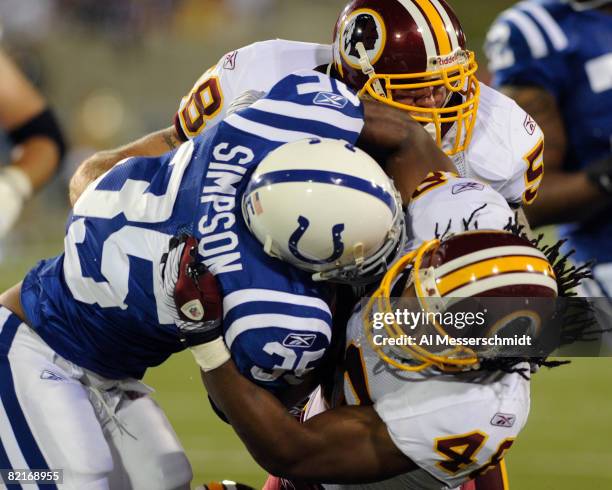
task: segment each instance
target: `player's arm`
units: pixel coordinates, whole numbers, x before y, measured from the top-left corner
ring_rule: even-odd
[[[430,172],[441,171],[455,172],[456,168],[448,157],[435,143],[420,124],[408,116],[406,112],[370,99],[363,99],[364,119],[364,126],[360,135],[357,145],[369,153],[383,165],[386,171],[394,180],[395,185],[401,193],[404,204],[408,203],[415,189]]]
[[[204,383],[217,408],[224,414],[260,465],[277,476],[314,481],[341,482],[375,481],[410,470],[415,466],[395,447],[382,421],[372,407],[343,407],[317,416],[303,424],[287,413],[286,408],[273,394],[244,377],[231,359],[231,333],[228,328],[223,335],[221,306],[222,298],[214,276],[193,256],[198,242],[192,237],[181,236],[172,239],[168,253],[162,257],[161,288],[166,296],[165,302],[175,320],[183,341],[190,349],[201,370]]]
[[[290,75],[281,80],[261,99],[239,113],[231,115],[223,121],[227,125],[248,133],[267,136],[278,141],[288,142],[309,137],[341,139],[359,147],[371,155],[395,181],[395,185],[402,195],[404,202],[408,202],[413,190],[431,171],[454,171],[455,167],[449,158],[442,152],[420,124],[410,118],[407,112],[367,98],[361,99],[343,83],[314,71],[303,70]],[[331,94],[333,101],[327,100]]]
[[[174,149],[181,144],[175,126],[152,133],[116,149],[98,152],[86,160],[80,165],[71,179],[69,187],[70,204],[73,205],[88,185],[119,162],[127,158],[137,156],[153,157],[162,155]]]
[[[231,360],[216,369],[202,373],[202,379],[210,396],[225,415],[256,461],[265,469],[276,476],[317,482],[358,483],[380,480],[412,470],[415,466],[393,443],[383,422],[372,407],[339,407],[320,414],[301,424],[268,392],[252,383],[241,375]]]
[[[586,171],[567,172],[562,166],[566,156],[567,136],[556,98],[545,88],[534,86],[517,86],[507,85],[502,87],[501,91],[512,98],[529,114],[534,118],[544,133],[546,142],[544,153],[546,165],[545,176],[539,188],[538,197],[531,206],[524,208],[532,225],[537,226],[553,223],[583,220],[589,212],[594,214],[606,207],[610,202],[611,193],[607,197]],[[612,174],[612,162],[608,164],[610,174]]]
[[[502,14],[489,31],[485,48],[489,61],[489,69],[494,75],[493,84],[517,102],[538,124],[543,132],[546,143],[544,152],[545,172],[537,198],[525,211],[533,226],[537,226],[552,223],[586,219],[589,213],[596,213],[609,203],[612,195],[612,185],[606,193],[604,184],[612,179],[612,160],[602,162],[588,171],[564,171],[563,166],[566,159],[567,135],[558,102],[565,91],[574,90],[570,83],[572,77],[570,65],[567,61],[567,51],[564,47],[546,46],[539,56],[534,56],[537,41],[526,30],[518,26],[515,13]],[[540,24],[535,30],[549,37],[550,29]],[[529,17],[537,25],[541,20]]]
[[[174,149],[189,138],[193,138],[212,125],[217,123],[223,116],[223,91],[220,77],[213,66],[200,77],[188,95],[182,98],[179,108],[174,118],[174,124],[168,128],[156,131],[116,149],[97,152],[81,164],[71,179],[69,190],[70,201],[73,205],[88,185],[119,162],[127,158],[136,156],[153,157],[160,156]],[[206,106],[202,102],[205,93],[212,98]]]
[[[0,50],[0,125],[7,133],[13,145],[9,166],[0,167],[0,235],[8,231],[18,216],[24,201],[51,178],[58,168],[64,149],[64,143],[61,131],[52,111],[48,108],[42,95],[37,91],[8,57]]]

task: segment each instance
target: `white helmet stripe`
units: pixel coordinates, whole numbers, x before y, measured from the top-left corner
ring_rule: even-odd
[[[557,282],[551,277],[536,273],[521,272],[517,273],[503,274],[477,281],[455,290],[449,293],[448,297],[468,297],[477,296],[482,293],[497,288],[519,284],[543,286],[557,292]]]
[[[526,246],[503,246],[499,247],[488,248],[471,253],[450,261],[436,268],[436,277],[440,278],[458,269],[473,263],[502,256],[531,256],[540,258],[546,260],[545,255],[540,251],[534,248]]]
[[[422,13],[417,5],[411,0],[398,0],[414,19],[417,24],[423,28],[422,36],[425,46],[427,57],[428,58],[437,56],[436,43],[435,45],[434,35],[427,20]]]
[[[451,51],[455,51],[456,49],[460,48],[459,41],[455,29],[447,12],[442,6],[438,0],[430,0],[440,15],[444,23],[446,31],[448,35],[451,42]]]

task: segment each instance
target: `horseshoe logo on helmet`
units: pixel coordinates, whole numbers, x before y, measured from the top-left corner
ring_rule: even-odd
[[[340,258],[344,251],[344,246],[341,235],[344,230],[345,226],[344,224],[337,224],[332,227],[332,232],[333,252],[328,258],[320,260],[315,260],[307,258],[300,253],[298,247],[298,243],[301,239],[310,225],[310,221],[305,217],[300,215],[298,218],[298,226],[289,239],[289,250],[298,260],[311,264],[324,264],[333,262]]]

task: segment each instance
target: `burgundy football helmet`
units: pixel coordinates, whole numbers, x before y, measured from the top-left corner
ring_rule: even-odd
[[[353,0],[342,11],[335,27],[333,62],[342,80],[361,94],[366,93],[384,103],[407,110],[418,121],[424,124],[440,146],[450,155],[463,150],[468,147],[476,118],[479,96],[479,85],[475,75],[477,68],[473,52],[466,50],[466,38],[456,15],[444,0]],[[439,107],[421,107],[414,102],[403,102],[414,90],[432,87],[436,92],[441,103]],[[442,138],[456,122],[456,136],[443,145]]]
[[[391,302],[392,289],[403,270],[411,270],[407,288],[413,287],[421,311],[442,314],[481,306],[481,298],[505,298],[502,300],[483,300],[485,304],[495,306],[486,315],[479,336],[490,337],[515,328],[517,324],[528,326],[526,331],[537,336],[543,323],[552,313],[552,300],[559,294],[555,272],[545,254],[527,239],[506,231],[467,231],[445,239],[426,242],[418,249],[406,255],[390,268],[364,311],[364,319],[371,318],[374,311],[389,313],[395,310]],[[389,355],[373,344],[372,328],[367,333],[374,348],[383,360],[402,370],[417,371],[434,365],[444,371],[456,371],[478,367],[483,355],[490,354],[463,346],[442,349],[417,345],[403,345],[395,348],[394,355]],[[431,334],[455,337],[458,332],[435,322],[426,327]],[[401,338],[408,334],[400,324],[385,325],[388,337]],[[397,361],[396,356],[411,359],[411,364]]]

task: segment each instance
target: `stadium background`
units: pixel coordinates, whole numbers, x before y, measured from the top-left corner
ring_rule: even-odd
[[[65,185],[77,164],[94,151],[117,146],[153,130],[168,126],[181,99],[202,72],[228,51],[255,41],[276,37],[329,43],[336,18],[345,0],[104,0],[1,0],[0,5],[1,45],[16,59],[57,110],[72,146],[60,176],[28,205],[15,232],[0,242],[0,290],[17,282],[38,259],[56,254],[62,249],[63,226],[68,210]],[[510,453],[508,464],[511,487],[522,490],[603,489],[612,487],[612,362],[608,359],[577,359],[569,366],[539,373],[533,384],[532,412],[527,426]],[[157,390],[156,397],[172,422],[192,462],[195,474],[194,483],[226,478],[261,486],[265,477],[228,426],[217,420],[210,410],[193,362],[184,354],[149,372],[145,380]],[[514,2],[504,0],[489,1],[451,0],[464,24],[470,47],[478,52],[483,69],[485,64],[481,48],[488,25],[499,12]],[[488,76],[484,68],[479,76],[486,81]],[[6,160],[6,151],[0,154],[0,162]]]

